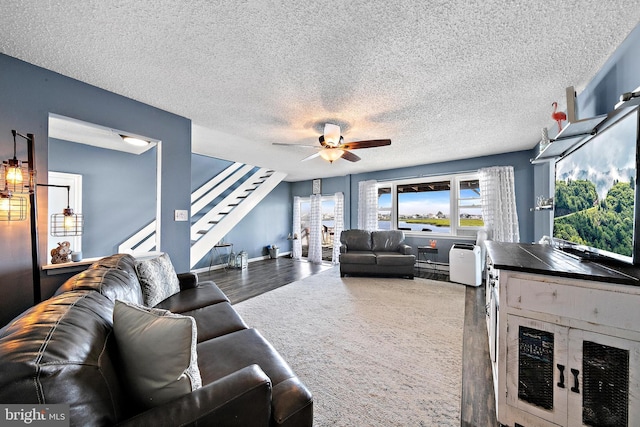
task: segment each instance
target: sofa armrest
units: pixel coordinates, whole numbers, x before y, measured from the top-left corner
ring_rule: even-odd
[[[271,381],[258,365],[250,365],[166,404],[152,408],[120,423],[119,426],[203,426],[207,425],[224,426],[230,425],[237,426],[268,426],[271,418]]]
[[[409,255],[413,254],[413,250],[412,246],[405,244],[400,244],[399,247],[398,251],[404,255]]]
[[[182,290],[189,289],[197,287],[198,283],[198,277],[196,273],[190,272],[185,273],[179,273],[177,274],[179,282],[180,288]]]
[[[340,247],[340,253],[347,253],[348,249],[347,251],[347,245],[343,244],[341,244]]]

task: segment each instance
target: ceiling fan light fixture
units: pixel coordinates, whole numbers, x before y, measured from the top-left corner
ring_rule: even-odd
[[[345,151],[341,149],[333,148],[325,148],[320,151],[320,155],[323,159],[328,161],[331,163],[336,160],[342,157]]]
[[[338,146],[341,142],[342,138],[340,132],[340,126],[329,123],[325,123],[324,132],[323,134],[325,143],[331,146]]]

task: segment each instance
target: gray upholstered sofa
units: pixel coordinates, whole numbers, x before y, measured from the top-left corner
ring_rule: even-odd
[[[171,266],[151,260],[137,263],[131,255],[114,255],[97,261],[87,270],[72,277],[57,290],[56,295],[29,309],[0,330],[0,404],[68,404],[70,426],[243,426],[284,427],[311,426],[313,422],[313,402],[311,394],[276,350],[256,330],[249,328],[230,304],[225,294],[212,282],[199,282],[193,273],[175,274]],[[168,271],[179,287],[175,293],[148,308],[146,300],[151,275],[142,275],[142,265]],[[195,361],[198,367],[199,379],[192,370],[187,376],[179,373],[188,363],[190,368]],[[150,381],[160,389],[140,395],[138,390]],[[174,379],[168,383],[162,382],[168,375]],[[131,363],[137,363],[133,370],[129,369]],[[181,349],[174,351],[176,341]]]
[[[404,243],[404,232],[399,230],[375,231],[370,232],[363,230],[354,229],[342,231],[340,238],[341,245],[339,259],[341,276],[350,275],[386,275],[407,277],[413,279],[414,275],[415,255],[412,254],[412,247]]]

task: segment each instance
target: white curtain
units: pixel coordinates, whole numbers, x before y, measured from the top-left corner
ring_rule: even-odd
[[[374,179],[369,181],[360,181],[359,186],[358,213],[358,229],[373,231],[377,229],[377,212],[378,206],[377,183]]]
[[[318,264],[322,262],[322,195],[312,195],[310,198],[310,227],[309,238],[308,261]]]
[[[340,235],[344,227],[344,197],[343,193],[339,192],[334,194],[334,232],[333,243],[332,264],[336,265],[339,264],[340,246]]]
[[[519,231],[515,197],[514,170],[512,166],[506,166],[504,167],[496,167],[484,168],[480,170],[480,189],[483,220],[492,240],[503,242],[519,242]]]
[[[292,259],[302,259],[301,229],[300,212],[300,197],[296,196],[294,197],[293,212],[293,225],[292,229],[293,233],[292,248]]]

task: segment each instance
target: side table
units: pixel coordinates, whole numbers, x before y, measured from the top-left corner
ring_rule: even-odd
[[[230,256],[233,252],[233,243],[219,243],[212,247],[210,260],[209,271],[211,271],[212,266],[214,258],[223,258],[226,254],[226,259],[223,263],[224,269],[226,271],[228,267],[230,259]]]
[[[418,246],[418,260],[420,263],[421,256],[427,264],[433,265],[434,272],[436,270],[437,256],[438,252],[438,248],[433,247],[429,246]]]

